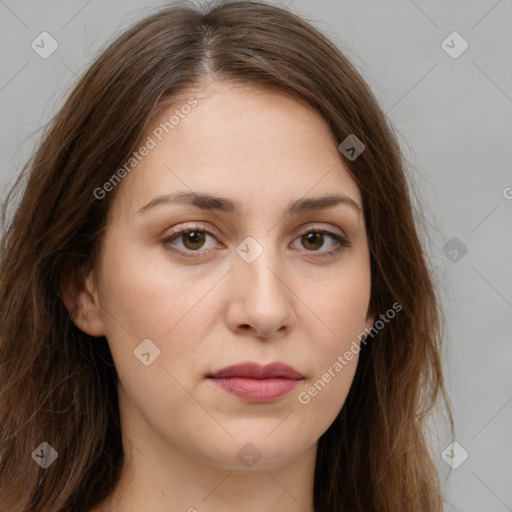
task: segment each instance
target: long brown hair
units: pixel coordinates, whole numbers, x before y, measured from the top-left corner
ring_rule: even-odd
[[[441,396],[452,423],[440,363],[442,312],[433,277],[420,242],[404,163],[395,135],[367,84],[337,47],[309,24],[288,11],[261,2],[217,2],[205,12],[191,5],[166,7],[140,21],[109,45],[86,72],[45,132],[41,143],[4,204],[0,275],[0,510],[5,511],[88,511],[110,495],[119,480],[123,459],[117,395],[117,376],[106,338],[92,338],[74,326],[59,294],[62,284],[71,282],[95,267],[112,193],[99,200],[94,194],[131,155],[155,114],[179,93],[212,80],[271,88],[311,105],[325,120],[338,144],[354,133],[366,148],[355,161],[340,155],[361,191],[371,259],[371,310],[377,319],[397,301],[404,309],[362,349],[354,381],[342,410],[318,443],[314,487],[315,512],[393,511],[440,512],[443,500],[439,478],[426,440],[424,420]],[[57,462],[43,470],[30,455],[45,441],[58,452]],[[13,203],[26,175],[27,179],[10,219],[7,205]]]

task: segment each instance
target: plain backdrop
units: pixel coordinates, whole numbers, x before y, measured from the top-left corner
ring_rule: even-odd
[[[447,1],[401,0],[388,1],[368,0],[287,0],[276,5],[285,6],[307,19],[327,35],[346,53],[369,84],[397,132],[429,228],[429,260],[440,281],[447,319],[445,369],[455,414],[457,445],[454,452],[444,451],[450,440],[441,432],[432,431],[432,445],[441,474],[448,474],[447,452],[460,463],[467,451],[467,459],[451,472],[445,490],[453,511],[473,512],[512,512],[512,347],[512,29],[512,0]],[[0,121],[0,192],[1,199],[38,141],[41,127],[48,122],[98,51],[114,34],[165,2],[136,0],[70,0],[64,1],[0,0]],[[45,59],[30,46],[48,32],[59,47]]]

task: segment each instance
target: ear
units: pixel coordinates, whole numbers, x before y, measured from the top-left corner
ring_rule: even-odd
[[[364,327],[369,331],[374,325],[375,320],[375,316],[373,312],[368,311],[368,314],[367,314]]]
[[[61,287],[61,297],[65,306],[68,311],[73,322],[77,327],[85,333],[95,337],[104,336],[105,332],[104,330],[103,311],[99,302],[98,296],[93,277],[93,273],[91,271],[88,275],[72,275]]]

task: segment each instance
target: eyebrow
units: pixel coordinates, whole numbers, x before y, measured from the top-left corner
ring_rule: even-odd
[[[223,197],[189,191],[180,191],[174,193],[157,196],[148,203],[138,210],[137,214],[141,214],[150,210],[160,205],[176,203],[193,205],[203,210],[215,210],[235,215],[242,215],[244,210],[242,204],[238,201]],[[288,216],[305,213],[312,211],[330,208],[339,205],[343,205],[352,208],[359,214],[362,210],[358,203],[349,197],[344,195],[336,194],[328,194],[323,196],[314,198],[302,198],[291,202],[286,209],[284,216]]]

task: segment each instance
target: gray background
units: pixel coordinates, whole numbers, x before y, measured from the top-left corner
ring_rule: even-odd
[[[447,316],[445,366],[456,422],[456,440],[470,456],[456,469],[452,470],[446,488],[451,510],[473,512],[512,512],[512,444],[510,440],[512,421],[512,351],[510,347],[512,308],[512,231],[512,140],[512,0],[428,1],[413,0],[378,1],[286,0],[288,7],[317,26],[349,56],[370,85],[396,129],[417,189],[419,203],[426,217],[431,240],[429,254],[440,283]],[[0,0],[1,73],[0,77],[1,145],[0,191],[2,197],[37,142],[41,127],[49,120],[100,47],[124,27],[165,2],[108,0],[38,1]],[[60,46],[53,54],[44,60],[30,46],[42,31],[48,31]],[[455,30],[470,44],[458,58],[451,58],[440,44]],[[449,442],[444,429],[432,431],[432,444],[440,470],[444,476],[449,468],[440,455]],[[455,448],[453,461],[461,457],[461,448]],[[446,43],[459,50],[460,41]]]

